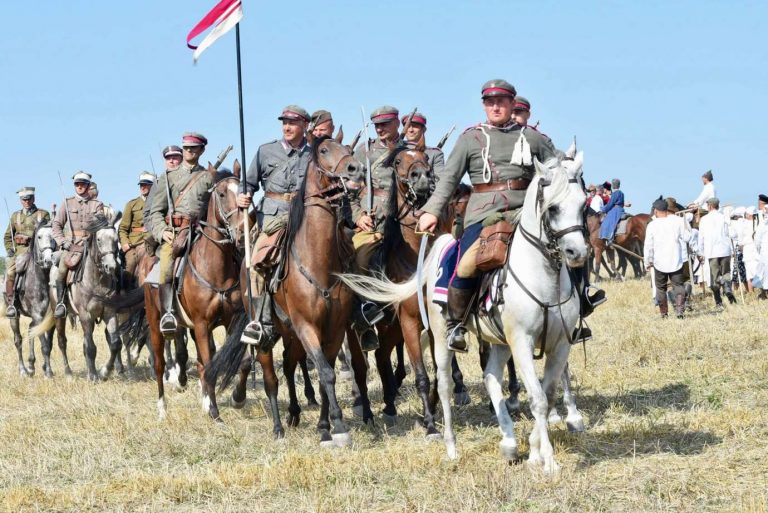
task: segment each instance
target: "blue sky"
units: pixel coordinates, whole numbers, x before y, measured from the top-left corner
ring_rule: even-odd
[[[701,173],[711,168],[723,203],[753,204],[759,191],[768,193],[765,162],[768,77],[768,2],[580,2],[576,3],[495,1],[265,2],[245,0],[242,26],[247,160],[251,159],[258,145],[281,136],[277,115],[285,104],[298,103],[308,110],[329,109],[351,139],[361,125],[360,110],[391,103],[405,112],[417,106],[429,119],[428,143],[434,144],[455,123],[459,130],[483,120],[479,89],[488,78],[505,78],[533,103],[533,118],[560,148],[566,148],[575,134],[585,154],[585,177],[589,183],[619,176],[633,212],[646,211],[654,197],[662,193],[686,202],[699,195]],[[159,146],[178,142],[186,129],[204,133],[211,143],[206,157],[212,159],[229,143],[239,147],[234,31],[220,40],[193,66],[185,35],[217,0],[101,2],[43,0],[33,3],[13,3],[0,8],[5,22],[0,41],[0,142],[5,160],[0,173],[3,193],[13,207],[18,204],[14,191],[25,185],[38,186],[38,204],[45,208],[61,199],[57,170],[64,176],[67,195],[71,194],[70,176],[79,168],[92,173],[100,188],[102,199],[120,208],[137,193],[138,173],[150,167],[150,154],[160,171]]]

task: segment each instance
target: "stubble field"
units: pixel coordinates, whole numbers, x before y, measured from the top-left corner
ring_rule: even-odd
[[[143,354],[136,372],[95,385],[86,382],[79,331],[70,331],[70,358],[76,378],[64,378],[58,348],[54,348],[54,380],[42,379],[39,348],[36,378],[19,378],[8,322],[0,322],[0,503],[4,511],[285,511],[417,511],[765,511],[768,507],[768,397],[767,302],[748,301],[718,314],[711,313],[712,298],[698,302],[688,320],[660,320],[651,305],[648,281],[606,284],[610,300],[590,318],[596,338],[588,344],[586,362],[580,346],[575,347],[570,359],[579,406],[588,427],[584,434],[569,434],[562,424],[550,429],[561,471],[554,479],[531,471],[525,464],[509,465],[498,457],[499,432],[490,416],[475,355],[460,357],[474,402],[457,412],[460,459],[447,462],[443,444],[426,442],[421,428],[415,427],[421,409],[408,374],[396,426],[388,427],[378,419],[373,428],[352,417],[350,382],[340,381],[340,400],[352,427],[353,447],[341,450],[321,449],[314,429],[319,409],[304,409],[301,427],[288,430],[285,440],[274,442],[262,387],[252,392],[243,411],[222,406],[223,426],[212,423],[200,409],[194,374],[185,393],[168,392],[168,418],[157,421],[155,388]],[[526,416],[515,425],[522,455],[527,456],[531,420]],[[381,410],[379,377],[373,370],[370,380],[374,412]],[[284,413],[288,402],[283,378],[279,395]],[[100,337],[98,364],[103,362],[108,349]]]

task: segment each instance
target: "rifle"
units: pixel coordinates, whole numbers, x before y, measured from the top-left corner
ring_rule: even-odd
[[[363,129],[361,129],[356,135],[353,139],[352,142],[349,147],[353,150],[359,141],[363,133]]]
[[[444,135],[442,139],[438,142],[437,147],[438,149],[442,149],[445,144],[454,131],[457,125],[453,125],[449,131]]]
[[[65,210],[71,234],[71,238],[74,240],[75,235],[72,221],[64,188],[63,181],[61,175],[59,171],[57,171],[60,183],[61,192],[63,197],[63,203]]]
[[[373,196],[371,166],[370,160],[371,142],[368,131],[369,123],[366,122],[366,118],[364,109],[361,105],[361,112],[363,124],[362,132],[364,129],[366,136],[366,147],[365,151],[366,165],[366,186],[367,196],[366,198],[368,214],[372,216],[373,204]]]
[[[404,126],[402,134],[405,139],[405,135],[410,127],[414,116],[417,111],[417,107],[415,107],[412,112],[411,112],[407,118],[406,123]]]
[[[15,229],[11,212],[7,202],[7,200],[4,196],[4,200],[8,217],[9,217],[9,220],[11,232],[11,243],[13,252],[15,255],[16,251],[15,234]]]
[[[234,146],[230,145],[226,148],[218,155],[217,160],[213,167],[217,170],[221,165],[226,158],[229,153],[233,148],[233,147]]]
[[[157,175],[153,161],[153,159],[150,152],[149,157],[153,173],[156,177]]]

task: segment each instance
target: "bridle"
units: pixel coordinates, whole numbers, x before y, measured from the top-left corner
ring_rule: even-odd
[[[231,244],[235,247],[237,246],[241,229],[239,225],[233,227],[230,222],[230,218],[241,210],[236,205],[232,210],[225,211],[222,201],[222,197],[217,190],[220,185],[229,181],[238,180],[236,177],[228,177],[221,180],[217,183],[208,191],[214,206],[214,214],[215,218],[222,226],[215,226],[208,222],[201,220],[197,222],[199,226],[198,231],[207,239],[213,243],[220,246]],[[215,239],[199,227],[208,228],[221,235],[224,239]]]
[[[117,267],[117,238],[115,237],[111,248],[103,248],[97,233],[109,230],[116,234],[117,230],[114,226],[105,226],[93,232],[89,238],[92,239],[89,244],[95,247],[96,251],[91,251],[90,257],[102,274],[108,276],[112,276],[113,282],[115,278],[114,273],[107,270],[103,260],[105,256],[112,255]]]
[[[33,250],[35,265],[45,270],[50,268],[53,262],[49,260],[48,266],[46,266],[44,254],[46,250],[54,251],[54,241],[50,233],[48,237],[49,244],[45,247],[38,246],[37,241],[38,231],[45,226],[41,225],[35,229],[32,244],[34,245]]]
[[[429,174],[432,171],[426,156],[423,152],[419,152],[422,156],[412,161],[405,170],[404,176],[399,173],[397,167],[397,160],[395,164],[394,174],[397,184],[398,195],[404,200],[395,215],[395,219],[402,225],[402,220],[410,214],[416,214],[419,209],[424,205],[429,197],[429,195],[420,197],[416,191],[414,185],[409,178],[410,172],[415,166],[420,164],[426,169]],[[408,151],[406,148],[400,151]]]

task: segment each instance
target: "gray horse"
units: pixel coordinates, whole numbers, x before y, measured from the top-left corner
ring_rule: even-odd
[[[86,361],[88,379],[92,381],[107,379],[115,367],[115,361],[119,360],[122,344],[116,312],[104,305],[104,300],[115,295],[119,286],[118,261],[118,239],[116,230],[105,217],[99,216],[85,230],[91,234],[85,248],[79,269],[71,271],[75,276],[73,282],[70,286],[65,300],[69,312],[79,317],[84,337],[83,348]],[[110,356],[106,364],[97,372],[95,362],[97,349],[93,336],[95,325],[100,319],[106,322],[105,332],[110,351]],[[65,318],[53,319],[53,309],[49,307],[44,323],[30,331],[30,336],[35,336],[56,326],[59,338],[59,346],[66,357]],[[49,287],[50,306],[55,303],[55,291]],[[122,371],[122,362],[118,364]]]
[[[53,253],[55,246],[50,225],[38,224],[32,237],[28,254],[29,259],[24,274],[17,276],[19,292],[17,296],[19,305],[18,314],[31,318],[30,329],[42,324],[49,309],[48,280],[48,274],[53,262]],[[24,365],[23,357],[22,338],[20,328],[20,316],[9,319],[14,336],[14,342],[18,355],[19,375],[29,377],[35,374],[35,355],[34,338],[30,338],[28,358],[28,366]],[[53,377],[50,359],[52,344],[52,328],[40,333],[39,338],[44,359],[43,369],[46,377]],[[65,357],[65,372],[71,375],[71,371]]]

